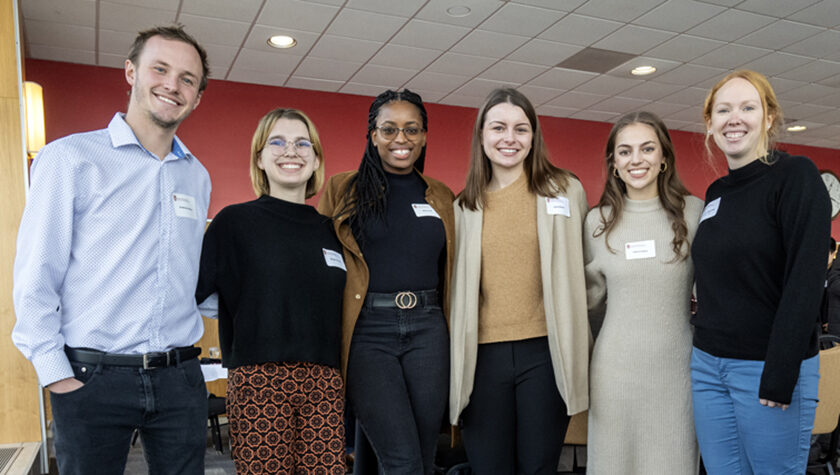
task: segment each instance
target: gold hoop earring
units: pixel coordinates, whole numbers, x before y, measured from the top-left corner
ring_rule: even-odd
[[[660,168],[660,173],[663,172],[665,172],[667,169],[667,162],[662,161]]]

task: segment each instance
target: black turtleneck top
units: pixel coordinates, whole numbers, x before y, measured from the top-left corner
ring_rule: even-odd
[[[825,278],[825,242],[830,234],[830,202],[816,166],[807,158],[774,151],[769,165],[757,160],[715,181],[707,190],[705,210],[692,245],[697,291],[698,311],[692,322],[695,327],[694,346],[717,357],[765,361],[758,397],[786,404],[790,403],[802,360],[816,355],[820,304]],[[716,205],[717,212],[709,211]]]
[[[292,203],[268,196],[263,196],[254,201],[227,206],[218,213],[206,231],[203,243],[196,300],[200,303],[215,292],[219,298],[219,331],[223,365],[228,368],[268,362],[309,362],[339,368],[340,355],[341,307],[346,271],[328,264],[327,256],[342,256],[342,247],[334,234],[330,220],[308,205]]]

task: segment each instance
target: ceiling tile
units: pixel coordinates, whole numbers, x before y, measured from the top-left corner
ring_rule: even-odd
[[[122,69],[124,68],[126,57],[123,53],[122,55],[114,54],[104,53],[100,51],[98,55],[98,66],[108,67]]]
[[[30,58],[57,61],[95,65],[95,53],[91,50],[83,50],[64,48],[33,44],[28,49]]]
[[[581,120],[585,120],[603,122],[609,122],[617,116],[617,114],[611,112],[607,112],[594,110],[585,110],[580,112],[579,112],[572,115],[571,118]]]
[[[692,122],[697,122],[702,121],[702,103],[700,103],[695,107],[689,107],[677,112],[668,115],[669,120],[678,120]]]
[[[784,48],[785,52],[793,53],[818,58],[824,58],[837,53],[840,48],[840,31],[828,30]]]
[[[687,107],[691,107],[697,114],[696,120],[700,118],[699,107],[686,106],[681,104],[676,104],[657,101],[645,105],[644,110],[655,114],[661,118],[671,115],[686,109]],[[666,127],[672,128],[676,127],[674,124],[666,123]]]
[[[332,92],[338,91],[344,83],[341,81],[333,81],[311,78],[299,77],[293,76],[288,79],[285,84],[284,87],[312,90],[316,90]]]
[[[532,39],[518,48],[517,50],[508,55],[506,59],[511,60],[534,64],[539,64],[549,66],[553,66],[582,50],[583,46],[571,45],[546,40],[536,39]]]
[[[515,3],[541,7],[558,10],[566,12],[571,12],[587,1],[588,0],[510,0],[510,3]]]
[[[661,99],[662,102],[682,105],[696,107],[697,111],[697,120],[701,120],[702,116],[701,107],[708,93],[708,90],[704,88],[688,87]]]
[[[789,19],[826,27],[836,27],[840,25],[840,3],[836,0],[823,0],[819,2],[795,13],[789,16]]]
[[[808,84],[802,81],[785,79],[777,77],[769,77],[768,79],[777,95],[782,95],[788,91],[800,88]],[[784,98],[780,96],[780,100]]]
[[[391,41],[392,44],[420,47],[431,49],[445,50],[449,48],[469,33],[470,29],[465,27],[436,23],[428,21],[413,19],[407,23],[394,37]]]
[[[234,63],[232,72],[241,69],[252,71],[273,73],[286,76],[296,68],[303,57],[279,55],[271,53],[247,49],[241,49]]]
[[[658,100],[664,97],[674,93],[683,88],[683,86],[655,82],[650,80],[647,80],[621,93],[621,96],[626,97],[632,97],[654,101]]]
[[[840,137],[840,126],[822,126],[809,131],[811,135],[815,137],[826,138],[835,138]]]
[[[181,13],[209,17],[225,19],[237,21],[250,22],[254,21],[262,3],[263,5],[263,0],[238,0],[234,3],[229,0],[182,0]]]
[[[635,0],[631,1],[621,0],[590,0],[576,10],[576,13],[602,18],[627,22],[634,20],[664,2],[664,0]]]
[[[799,120],[809,120],[813,117],[837,110],[835,108],[831,107],[812,104],[804,104],[800,103],[792,106],[783,105],[783,111],[786,120],[796,119]]]
[[[576,108],[566,107],[562,107],[543,104],[544,105],[537,106],[536,109],[539,116],[544,116],[566,118],[580,111],[580,109]]]
[[[579,85],[598,76],[598,73],[591,73],[560,68],[553,68],[529,82],[529,85],[532,85],[565,90],[570,90]]]
[[[343,61],[315,57],[310,55],[303,59],[294,71],[293,75],[311,78],[323,79],[337,81],[346,81],[352,77],[361,67],[364,63]]]
[[[566,91],[557,89],[530,85],[521,85],[516,88],[522,93],[535,105],[543,104],[553,99]]]
[[[548,70],[549,67],[516,62],[512,61],[500,61],[492,66],[482,73],[482,78],[518,85],[528,82],[531,79]]]
[[[563,17],[564,13],[556,10],[550,10],[517,4],[508,3],[480,25],[480,29],[491,31],[526,36],[530,36],[547,28],[558,20]]]
[[[310,51],[310,54],[321,57],[341,60],[365,62],[380,49],[381,43],[372,41],[328,35],[323,35]]]
[[[376,41],[384,41],[393,36],[406,21],[406,18],[378,14],[356,10],[345,9],[340,11],[327,31],[328,34],[339,36]]]
[[[738,4],[744,0],[698,0],[700,2],[728,7],[732,7]]]
[[[469,96],[461,94],[452,94],[446,96],[439,101],[439,103],[449,105],[473,108],[478,108],[483,102],[485,98],[474,96]]]
[[[685,64],[661,75],[657,76],[657,81],[662,82],[681,85],[692,85],[704,80],[717,76],[723,77],[727,71],[725,69],[689,64]]]
[[[696,26],[688,31],[689,34],[717,40],[732,41],[749,34],[775,21],[772,17],[736,10],[728,10]]]
[[[373,64],[403,68],[404,69],[423,69],[443,53],[435,50],[396,45],[386,45],[369,61]]]
[[[493,32],[481,30],[474,30],[451,48],[451,51],[461,53],[481,56],[498,59],[502,58],[529,40],[530,38],[502,33]]]
[[[794,1],[786,0],[745,0],[735,7],[740,10],[744,10],[757,13],[779,17],[785,17],[803,9],[820,1],[818,0],[798,0]]]
[[[613,33],[594,44],[594,47],[610,50],[634,54],[640,54],[663,43],[674,36],[674,33],[642,27],[630,25],[626,25]]]
[[[65,23],[74,25],[95,27],[96,19],[96,5],[94,0],[68,0],[60,2],[53,0],[27,0],[18,3],[22,11],[26,26],[30,20],[36,20]]]
[[[398,2],[391,0],[349,0],[344,7],[371,12],[404,17],[410,17],[416,13],[425,2],[424,0],[401,0]]]
[[[186,30],[190,32],[202,45],[206,43],[238,47],[242,45],[245,40],[250,28],[250,24],[242,22],[185,14],[179,16],[180,22],[184,24]]]
[[[621,27],[622,23],[594,18],[576,14],[570,14],[560,20],[547,30],[540,34],[539,38],[549,40],[573,44],[583,46],[589,46]]]
[[[824,79],[840,75],[840,63],[821,60],[817,60],[808,63],[788,72],[777,75],[784,79],[798,80],[808,82],[818,82]]]
[[[774,52],[767,55],[739,66],[741,68],[759,71],[768,76],[773,76],[791,70],[809,62],[813,61],[813,58],[778,52]]]
[[[426,103],[433,102],[438,103],[446,94],[438,92],[427,90],[412,88],[410,90],[421,96],[422,100]]]
[[[170,0],[108,0],[112,3],[138,7],[143,8],[148,8],[162,10],[168,10],[174,12],[178,10],[178,4]]]
[[[587,93],[576,91],[569,91],[548,102],[548,105],[571,108],[584,109],[609,97],[608,95]]]
[[[645,55],[649,57],[659,58],[676,61],[688,62],[726,44],[720,41],[686,35],[680,35],[646,52]]]
[[[726,69],[735,69],[745,63],[759,58],[771,53],[771,50],[733,44],[728,44],[694,60],[693,63],[701,65],[710,66]]]
[[[99,5],[99,20],[98,24],[99,28],[121,31],[139,32],[146,29],[153,25],[164,24],[169,24],[175,21],[175,12],[170,10],[155,9],[132,5],[126,5],[102,1]]]
[[[619,114],[624,114],[635,111],[643,110],[650,102],[646,100],[634,98],[622,97],[610,97],[592,106],[593,109],[608,112],[613,112]]]
[[[445,53],[425,69],[426,71],[473,77],[494,63],[496,60],[482,57],[455,53]]]
[[[738,42],[746,45],[778,50],[797,42],[818,34],[824,30],[818,27],[801,23],[784,20],[779,20],[738,40]]]
[[[692,0],[670,0],[632,22],[635,24],[681,33],[722,12],[726,8]]]
[[[61,44],[65,49],[91,50],[95,50],[95,29],[91,27],[34,20],[27,21],[26,35],[27,39],[31,44],[48,45]]]
[[[414,16],[417,18],[441,23],[471,27],[475,27],[491,15],[503,5],[504,1],[494,0],[459,0],[456,6],[465,6],[470,9],[470,13],[465,16],[455,17],[448,14],[446,10],[454,5],[450,0],[431,0]]]
[[[208,55],[210,71],[210,77],[217,79],[224,79],[237,54],[241,48],[234,47],[207,43],[203,45]]]
[[[423,71],[410,80],[406,85],[407,88],[412,89],[426,90],[443,93],[447,94],[459,87],[470,79],[469,77],[459,76],[448,74],[438,73],[427,71]]]
[[[368,84],[373,85],[380,85],[384,88],[397,88],[401,86],[418,73],[418,70],[405,69],[369,64],[363,67],[351,78],[351,82]]]
[[[649,81],[666,72],[679,67],[682,63],[674,61],[670,61],[644,56],[639,56],[628,61],[607,72],[606,74],[617,77],[639,79],[645,81]],[[656,68],[655,72],[649,75],[641,76],[635,76],[630,72],[635,68],[640,66],[652,66]]]
[[[123,60],[126,59],[134,40],[137,35],[136,32],[115,31],[104,29],[99,29],[98,49],[100,53],[108,53],[122,56]],[[208,59],[212,61],[213,58]]]
[[[623,78],[605,75],[600,76],[590,80],[574,89],[574,91],[608,95],[615,95],[642,83],[642,80],[638,79]]]
[[[804,86],[785,92],[785,99],[803,103],[812,102],[817,102],[821,99],[837,92],[837,90],[833,88],[816,84],[805,84]]]
[[[457,96],[474,97],[484,100],[493,90],[504,87],[511,87],[512,84],[500,81],[495,81],[483,79],[473,79],[451,93],[450,96]]]
[[[335,16],[339,9],[336,7],[298,0],[273,0],[265,3],[263,9],[258,18],[257,24],[309,32],[321,33]]]

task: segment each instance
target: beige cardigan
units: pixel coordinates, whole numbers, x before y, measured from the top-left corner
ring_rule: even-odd
[[[568,198],[570,216],[548,214],[546,197],[537,196],[537,229],[540,252],[541,272],[549,346],[557,386],[571,416],[588,409],[588,365],[592,338],[588,322],[582,241],[584,220],[588,207],[583,187],[577,179],[570,178],[566,193],[558,195]],[[456,425],[461,412],[467,405],[473,388],[478,346],[478,319],[481,254],[482,210],[471,211],[460,207],[457,200],[454,207],[456,237],[454,266],[451,287],[450,321],[451,327],[450,422]]]

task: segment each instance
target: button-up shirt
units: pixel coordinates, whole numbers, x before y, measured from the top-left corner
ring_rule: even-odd
[[[91,348],[108,352],[134,354],[166,350],[195,343],[204,330],[194,297],[203,232],[209,203],[210,181],[208,172],[176,136],[170,153],[161,160],[142,146],[119,112],[105,129],[65,137],[46,146],[32,163],[30,191],[18,234],[13,296],[17,321],[11,336],[16,346],[33,363],[42,386],[74,375],[63,346]]]

